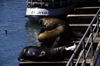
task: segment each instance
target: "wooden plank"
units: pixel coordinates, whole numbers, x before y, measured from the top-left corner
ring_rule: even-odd
[[[94,43],[98,43],[100,41],[100,37],[96,37],[98,38],[95,38]],[[82,38],[77,38],[78,41],[75,41],[75,43],[79,43],[81,39]],[[86,37],[85,39],[85,43],[87,41],[88,37]],[[89,43],[91,42],[90,40]],[[73,42],[72,41],[72,43],[73,43]]]
[[[20,64],[31,64],[44,63],[67,63],[68,61],[69,60],[64,60],[62,61],[28,61],[18,63]],[[87,64],[90,64],[92,59],[91,58],[87,58],[86,61]],[[77,59],[75,59],[74,58],[73,63],[76,63]],[[81,63],[82,63],[83,60],[82,59],[78,62]]]
[[[79,9],[99,9],[100,7],[100,6],[93,6],[95,7],[91,6],[93,7],[80,7],[74,8],[74,10]]]
[[[71,26],[89,26],[91,24],[68,24]],[[93,26],[96,26],[96,24],[93,24]],[[99,26],[100,28],[100,23]]]
[[[34,64],[41,63],[67,63],[69,61],[27,61],[25,62],[20,62],[20,64],[27,63],[36,63]]]
[[[68,13],[67,18],[72,17],[94,17],[96,15],[94,14],[69,14]],[[100,14],[99,15],[100,17]]]

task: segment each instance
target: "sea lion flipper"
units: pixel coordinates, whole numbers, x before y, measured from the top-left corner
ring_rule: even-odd
[[[65,48],[68,52],[68,50],[73,51],[76,49],[77,46],[74,42],[74,45],[66,48]]]
[[[56,38],[56,41],[55,39],[53,46],[52,44],[52,48],[54,48],[58,46],[58,41],[59,41],[61,37],[60,36]]]

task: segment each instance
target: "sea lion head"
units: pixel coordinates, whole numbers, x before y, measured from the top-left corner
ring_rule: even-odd
[[[38,58],[44,57],[46,55],[45,51],[42,51],[31,47],[27,47],[23,49],[18,57],[19,62],[20,61],[31,60],[40,60]]]
[[[57,27],[58,25],[58,19],[56,18],[43,18],[39,20],[39,24],[43,25],[43,27],[47,30],[51,30]]]

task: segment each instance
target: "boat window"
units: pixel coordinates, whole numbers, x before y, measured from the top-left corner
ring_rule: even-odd
[[[37,7],[50,8],[58,8],[63,6],[67,6],[68,5],[68,1],[70,0],[27,0],[28,3],[27,4],[28,7]]]
[[[54,0],[54,1],[55,6],[53,7],[63,7],[68,5],[68,1],[70,0]]]
[[[52,0],[41,0],[44,2],[52,2]]]
[[[41,0],[28,0],[28,7],[41,7]]]
[[[42,0],[42,3],[45,3],[41,5],[43,6],[41,7],[52,8],[53,6],[53,0]]]
[[[70,0],[62,0],[62,6],[66,6],[70,3],[68,1]]]
[[[54,0],[54,7],[56,8],[62,6],[60,4],[60,0]]]

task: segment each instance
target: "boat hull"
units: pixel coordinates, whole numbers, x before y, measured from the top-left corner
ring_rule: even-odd
[[[76,3],[72,4],[71,4],[65,7],[59,8],[47,9],[49,8],[45,9],[47,8],[35,8],[37,7],[33,8],[27,8],[26,13],[25,17],[26,16],[27,17],[31,20],[39,20],[40,18],[47,17],[58,17],[65,16],[69,13],[70,13],[71,10],[75,7],[76,7]]]

